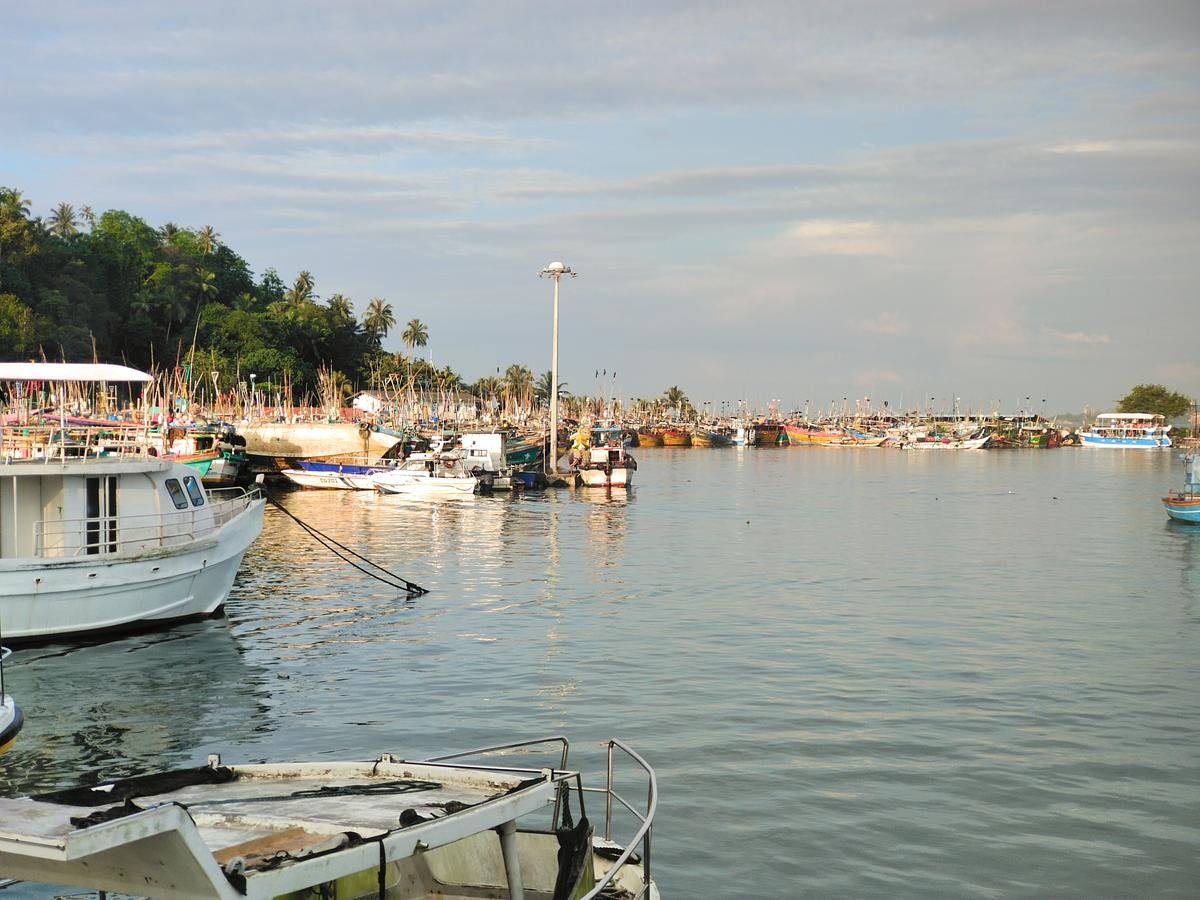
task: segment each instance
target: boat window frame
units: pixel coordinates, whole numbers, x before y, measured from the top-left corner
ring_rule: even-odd
[[[164,485],[171,500],[177,510],[187,510],[189,506],[187,494],[177,478],[171,477],[165,479]]]
[[[188,475],[184,477],[184,484],[187,494],[191,501],[192,506],[199,507],[204,505],[205,499],[204,493],[195,475]]]

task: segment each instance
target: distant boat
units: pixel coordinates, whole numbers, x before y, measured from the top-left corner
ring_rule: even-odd
[[[1197,451],[1193,450],[1183,456],[1186,476],[1183,488],[1178,491],[1171,490],[1162,500],[1168,516],[1174,520],[1191,523],[1200,523],[1200,481],[1196,472]]]
[[[681,427],[668,427],[662,431],[662,442],[664,447],[684,447],[691,446],[692,440],[691,431]]]
[[[1156,449],[1170,447],[1172,443],[1168,433],[1171,428],[1162,415],[1143,413],[1105,413],[1097,416],[1095,423],[1088,429],[1078,433],[1082,446],[1115,449]]]
[[[452,451],[422,459],[410,459],[403,465],[392,470],[375,472],[371,477],[375,489],[381,493],[423,496],[468,496],[476,492],[480,480],[466,469],[463,451]]]
[[[383,458],[395,456],[406,438],[405,434],[365,422],[313,422],[277,423],[263,422],[244,426],[241,431],[252,466],[259,471],[280,471],[286,468],[298,468],[301,460],[327,460],[331,457],[357,454],[364,456],[368,464],[378,464]]]
[[[624,487],[631,484],[633,471],[637,470],[637,463],[618,442],[614,441],[617,446],[605,446],[589,448],[584,462],[579,466],[578,475],[581,484],[586,487]]]
[[[645,427],[638,430],[638,445],[641,447],[646,447],[663,446],[664,441],[662,433],[656,429]]]
[[[963,438],[946,435],[934,435],[919,437],[901,443],[901,449],[929,451],[968,450],[987,449],[991,439],[991,434],[976,434]]]
[[[692,434],[692,447],[725,447],[732,445],[732,436],[719,430],[702,428],[697,427]]]
[[[762,446],[774,445],[786,442],[783,423],[775,422],[761,422],[755,424],[753,428],[755,445]]]
[[[789,445],[815,445],[832,443],[840,441],[847,435],[842,428],[826,425],[799,424],[786,423],[783,428]]]
[[[281,474],[291,483],[304,489],[374,490],[375,486],[372,480],[372,475],[377,472],[391,471],[396,466],[374,466],[362,464],[308,460],[299,460],[296,468],[283,470]]]

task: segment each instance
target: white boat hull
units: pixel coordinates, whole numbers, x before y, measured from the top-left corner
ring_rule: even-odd
[[[581,469],[578,473],[581,484],[586,487],[625,487],[631,483],[631,470],[622,467],[612,469],[610,473],[602,469]]]
[[[929,441],[916,441],[903,444],[903,449],[932,451],[957,450],[968,450],[985,449],[990,440],[990,436],[986,437],[967,440]]]
[[[213,616],[224,603],[246,550],[262,530],[265,499],[250,500],[247,509],[216,531],[190,543],[151,550],[129,556],[84,555],[59,559],[21,559],[0,561],[0,601],[5,641],[15,643],[159,626],[166,622]]]
[[[375,486],[369,474],[350,474],[327,471],[309,471],[297,469],[286,469],[280,473],[291,483],[304,489],[347,490],[373,490]]]
[[[477,487],[477,479],[473,477],[461,478],[429,477],[419,478],[387,480],[375,479],[375,486],[381,493],[425,496],[470,495],[474,493]]]

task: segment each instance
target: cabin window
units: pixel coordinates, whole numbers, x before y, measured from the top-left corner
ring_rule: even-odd
[[[193,475],[185,476],[184,483],[193,506],[198,507],[204,505],[204,493],[197,480]]]
[[[85,544],[87,554],[112,553],[117,551],[117,479],[114,475],[103,477],[87,477],[85,481]]]
[[[177,509],[183,510],[188,508],[188,500],[178,480],[173,478],[168,478],[165,483],[168,492],[172,501]]]

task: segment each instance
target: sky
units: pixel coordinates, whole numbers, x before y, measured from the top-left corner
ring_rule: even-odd
[[[19,188],[43,217],[59,202],[130,211],[153,225],[210,226],[260,274],[273,266],[287,283],[308,269],[323,300],[340,291],[361,311],[373,296],[388,300],[400,325],[415,316],[428,326],[432,359],[472,380],[517,362],[543,373],[550,365],[552,287],[536,273],[558,259],[579,273],[561,286],[560,378],[574,394],[651,398],[678,384],[698,407],[824,407],[871,398],[875,406],[1061,411],[1109,409],[1134,383],[1153,382],[1200,396],[1196,330],[1200,273],[1200,3],[994,0],[586,3],[464,2],[125,2],[0,0],[0,185]],[[401,350],[398,325],[383,345]]]

